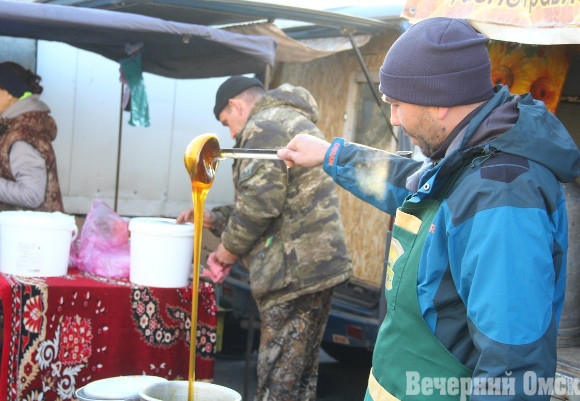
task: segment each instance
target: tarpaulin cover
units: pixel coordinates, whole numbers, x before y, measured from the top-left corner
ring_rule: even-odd
[[[128,13],[77,7],[0,0],[0,35],[62,42],[86,50],[97,53],[116,62],[127,57],[126,46],[144,43],[141,50],[143,71],[172,78],[205,78],[257,72],[262,71],[266,64],[274,65],[277,41],[272,37],[236,34],[218,28],[168,21],[157,18]]]
[[[565,44],[580,44],[580,2],[564,0],[539,1],[519,0],[508,1],[498,0],[483,1],[471,0],[407,0],[403,9],[401,16],[408,19],[413,23],[426,18],[440,16],[467,19],[477,29],[491,39],[528,44],[548,45]]]
[[[344,37],[329,37],[309,39],[305,39],[298,41],[291,38],[281,29],[272,23],[264,22],[235,25],[225,28],[227,31],[247,35],[263,35],[275,38],[278,44],[276,51],[276,62],[306,62],[343,51],[352,51],[352,46],[348,38]],[[357,46],[361,47],[368,43],[372,35],[357,35],[353,37]]]

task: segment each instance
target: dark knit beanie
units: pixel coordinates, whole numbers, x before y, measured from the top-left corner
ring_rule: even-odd
[[[251,78],[239,75],[231,77],[221,84],[216,93],[216,99],[214,109],[214,115],[219,121],[219,115],[228,103],[228,101],[240,93],[252,87],[256,86],[264,88],[262,82],[255,78]]]
[[[32,89],[28,83],[26,82],[11,69],[10,66],[3,62],[0,66],[0,88],[4,89],[14,97],[19,99],[26,92],[32,91]]]
[[[476,103],[490,99],[493,95],[493,85],[491,81],[491,65],[486,45],[487,39],[484,35],[477,33],[465,20],[440,17],[424,19],[412,26],[398,38],[386,55],[383,65],[380,70],[380,83],[379,90],[385,95],[395,100],[418,105],[449,107]]]

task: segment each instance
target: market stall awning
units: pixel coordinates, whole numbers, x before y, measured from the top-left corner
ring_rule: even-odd
[[[328,28],[323,32],[327,35],[340,36],[341,29],[347,29],[353,33],[370,34],[383,32],[398,20],[402,1],[397,0],[390,4],[386,4],[375,10],[376,15],[384,14],[395,17],[390,21],[377,19],[367,16],[362,17],[352,13],[352,9],[347,13],[292,6],[291,0],[283,4],[278,4],[266,1],[228,0],[112,0],[40,0],[45,3],[97,9],[104,9],[153,16],[167,20],[214,26],[226,26],[268,21],[290,21],[307,23],[311,28],[316,28],[316,32],[303,25],[299,27],[299,34],[307,33],[312,34],[320,33],[320,28]],[[391,12],[397,8],[396,14]],[[340,8],[334,9],[340,11]]]
[[[407,0],[402,12],[401,16],[413,23],[426,18],[441,16],[467,19],[478,30],[492,39],[527,44],[549,45],[566,44],[580,44],[580,1],[508,1],[496,0],[481,2],[470,0]]]
[[[224,76],[262,71],[267,64],[274,65],[277,41],[271,37],[242,35],[211,27],[169,21],[141,15],[104,10],[35,3],[17,2],[0,0],[0,35],[62,42],[86,50],[96,53],[115,61],[128,57],[126,46],[142,44],[141,54],[143,71],[172,78],[203,78]]]

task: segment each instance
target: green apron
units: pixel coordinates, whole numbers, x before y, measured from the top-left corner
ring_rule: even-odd
[[[417,276],[419,263],[427,233],[436,228],[431,224],[440,204],[440,200],[425,199],[418,203],[406,201],[397,211],[387,266],[386,286],[387,313],[378,335],[373,354],[373,365],[369,379],[369,384],[364,401],[423,400],[459,400],[462,390],[464,396],[470,394],[464,389],[473,372],[454,357],[433,334],[421,314],[417,296]],[[444,189],[441,199],[447,191]]]

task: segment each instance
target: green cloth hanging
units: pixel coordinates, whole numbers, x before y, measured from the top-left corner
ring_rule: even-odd
[[[144,81],[142,76],[141,59],[141,55],[139,54],[134,56],[120,60],[121,69],[125,79],[130,89],[131,98],[130,99],[130,115],[129,124],[133,126],[141,126],[146,127],[150,126],[148,104]]]

